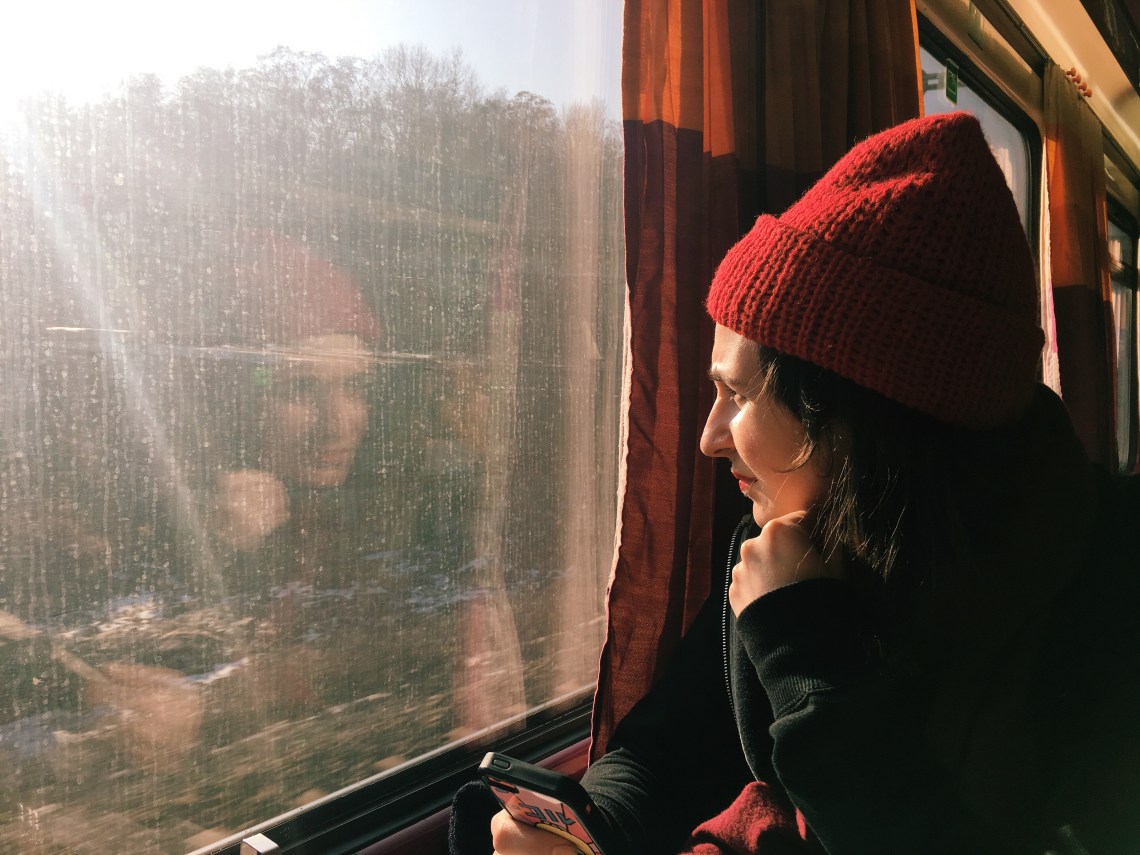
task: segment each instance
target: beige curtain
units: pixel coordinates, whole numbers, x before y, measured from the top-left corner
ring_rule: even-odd
[[[1085,100],[1057,65],[1049,63],[1045,75],[1046,186],[1048,199],[1047,256],[1045,306],[1051,308],[1055,330],[1048,329],[1056,351],[1060,391],[1090,458],[1112,468],[1116,465],[1114,338],[1111,301],[1102,129]]]

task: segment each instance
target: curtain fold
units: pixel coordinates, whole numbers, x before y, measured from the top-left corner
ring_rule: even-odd
[[[1077,90],[1058,66],[1049,62],[1044,73],[1048,259],[1046,304],[1051,302],[1058,364],[1060,391],[1089,457],[1112,469],[1116,464],[1114,335],[1111,300],[1102,127]]]
[[[730,0],[626,0],[623,55],[627,267],[630,326],[626,462],[618,550],[608,598],[608,625],[594,710],[592,756],[602,754],[614,726],[651,685],[709,592],[716,469],[699,453],[699,436],[713,394],[705,373],[714,330],[702,305],[718,260],[762,212],[782,212],[856,140],[922,112],[915,6],[907,0],[808,0],[801,2]]]

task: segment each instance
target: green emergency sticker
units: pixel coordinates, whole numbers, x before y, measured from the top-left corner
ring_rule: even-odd
[[[272,385],[273,377],[273,372],[271,368],[267,366],[258,366],[253,369],[252,376],[254,385],[258,388],[267,388]]]
[[[953,61],[947,60],[946,64],[945,93],[947,100],[953,104],[958,104],[958,67]]]

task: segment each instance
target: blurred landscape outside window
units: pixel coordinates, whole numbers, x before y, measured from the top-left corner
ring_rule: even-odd
[[[621,134],[618,98],[621,3],[375,3],[310,6],[251,4],[231,12],[211,2],[163,23],[151,7],[127,3],[75,8],[64,38],[50,9],[18,13],[0,42],[0,397],[0,852],[191,851],[361,781],[581,693],[594,682],[616,519],[624,304]]]

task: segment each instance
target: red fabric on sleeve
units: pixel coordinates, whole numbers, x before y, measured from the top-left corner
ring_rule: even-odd
[[[767,784],[755,782],[746,786],[730,807],[698,827],[681,855],[754,855],[759,852],[768,855],[810,855],[823,852],[820,847],[807,839],[807,830],[801,814],[790,807],[784,799],[778,797]]]

